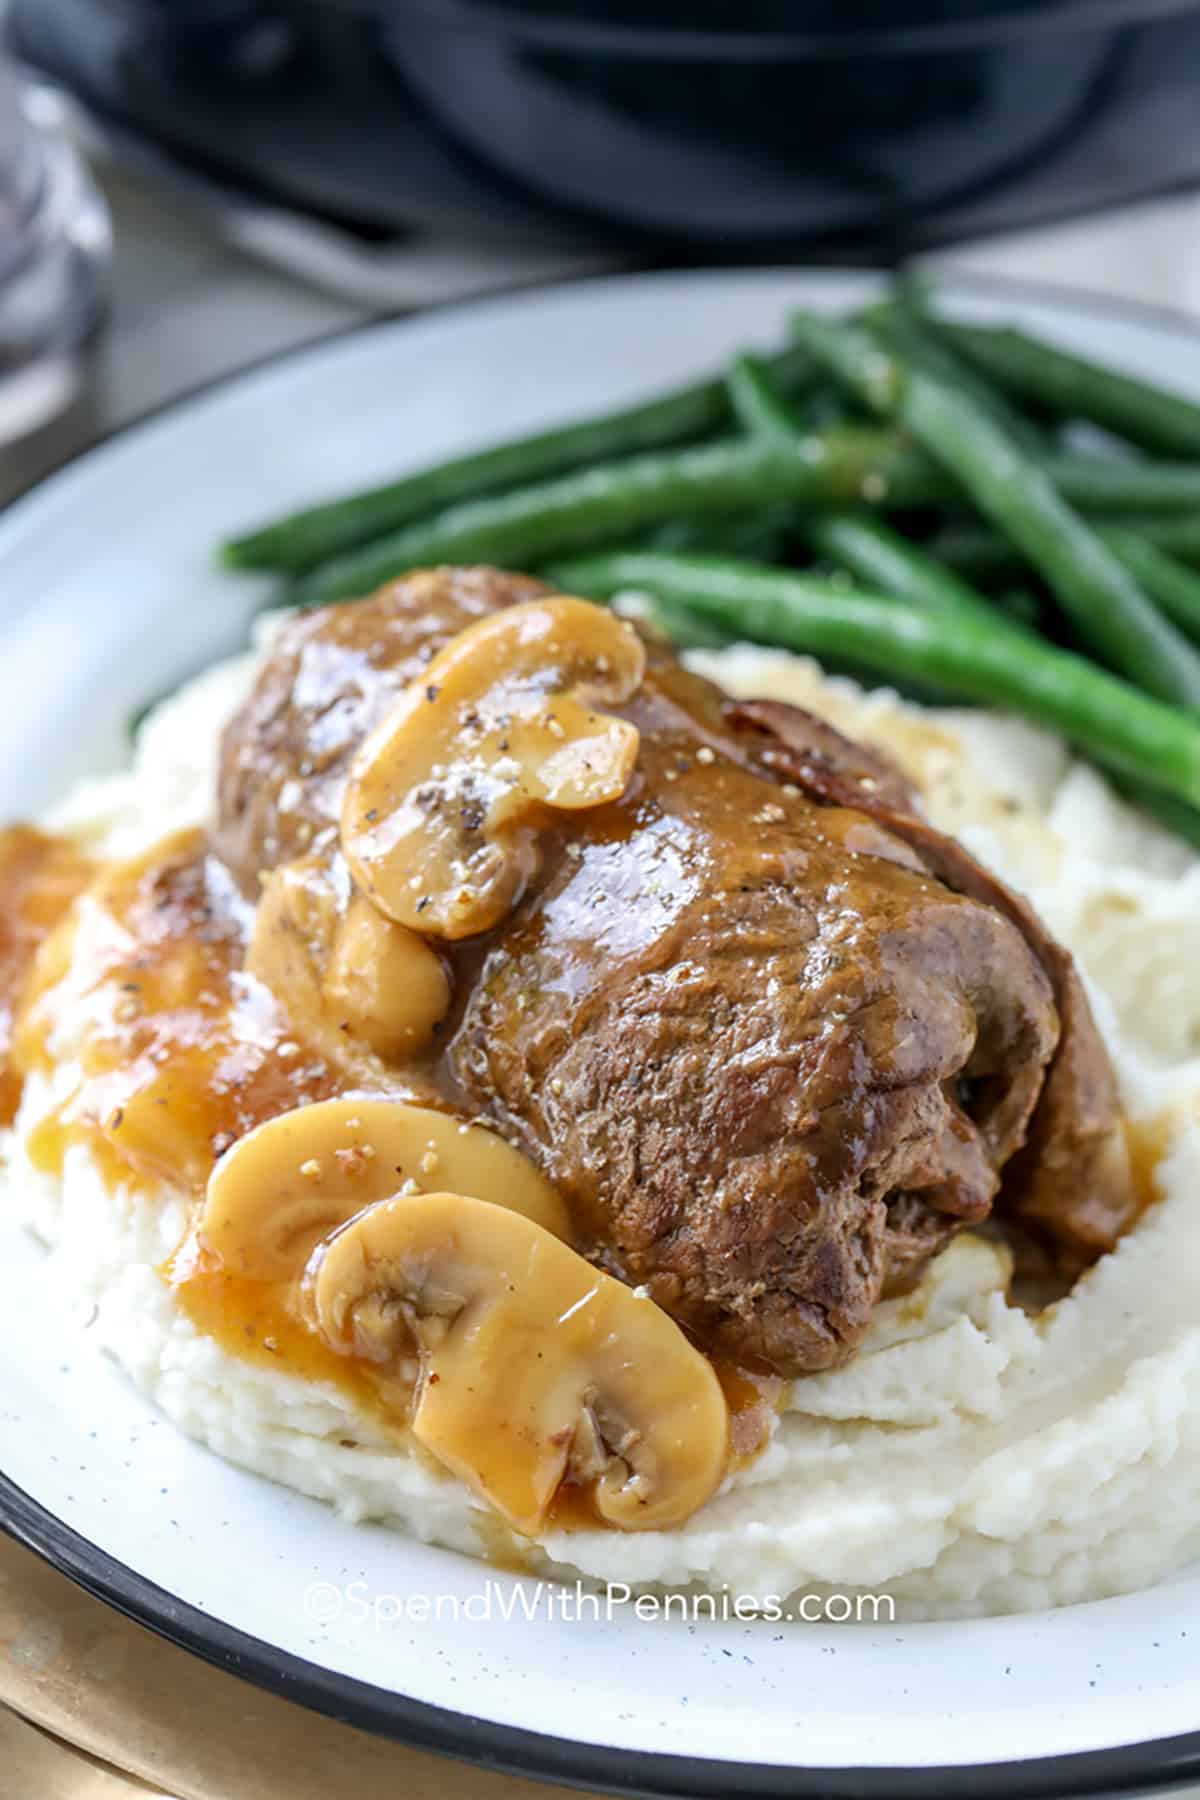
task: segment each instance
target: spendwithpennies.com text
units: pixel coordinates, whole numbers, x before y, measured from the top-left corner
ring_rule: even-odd
[[[505,1582],[489,1579],[468,1593],[431,1592],[375,1593],[363,1581],[341,1585],[317,1580],[304,1590],[304,1616],[319,1625],[350,1624],[376,1629],[449,1621],[481,1624],[556,1621],[565,1625],[609,1623],[628,1616],[646,1622],[674,1619],[688,1622],[739,1621],[894,1624],[897,1605],[887,1593],[803,1593],[751,1596],[732,1593],[640,1593],[619,1582],[596,1588],[583,1583],[562,1584],[545,1581]]]

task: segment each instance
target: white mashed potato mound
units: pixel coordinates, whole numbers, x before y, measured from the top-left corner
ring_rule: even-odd
[[[812,661],[747,646],[688,659],[735,694],[791,699],[894,754],[920,786],[930,817],[1023,891],[1080,960],[1134,1120],[1154,1121],[1169,1146],[1159,1174],[1164,1200],[1063,1300],[1035,1319],[1007,1299],[1007,1256],[982,1238],[961,1237],[936,1260],[917,1294],[881,1305],[864,1346],[846,1368],[797,1382],[769,1445],[682,1528],[667,1532],[553,1531],[529,1551],[531,1566],[631,1584],[721,1587],[765,1601],[797,1591],[891,1593],[901,1616],[958,1616],[1044,1607],[1131,1590],[1180,1567],[1200,1550],[1200,857],[1127,807],[1055,737],[1000,715],[928,710],[824,676]],[[51,1286],[127,1373],[180,1428],[236,1463],[333,1504],[349,1519],[377,1519],[447,1547],[480,1554],[497,1542],[490,1516],[459,1483],[399,1449],[336,1388],[234,1359],[181,1314],[156,1269],[182,1235],[184,1200],[113,1193],[84,1148],[71,1149],[61,1183],[32,1169],[23,1142],[53,1094],[31,1081],[8,1148],[8,1211],[47,1243]],[[245,692],[257,662],[251,655],[213,670],[154,713],[143,729],[131,773],[80,787],[50,822],[117,856],[210,816],[220,729]]]

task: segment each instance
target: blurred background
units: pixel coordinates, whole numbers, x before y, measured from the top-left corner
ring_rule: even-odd
[[[1181,0],[826,0],[412,0],[0,0],[0,301],[0,500],[102,432],[215,374],[367,316],[600,269],[755,260],[889,264],[929,256],[965,269],[1052,280],[1189,309],[1198,298],[1200,6]]]
[[[1200,9],[1181,0],[699,0],[296,0],[11,0],[10,40],[18,56],[72,93],[112,146],[218,199],[267,202],[308,223],[314,246],[323,227],[341,235],[348,282],[354,253],[425,230],[523,246],[695,258],[811,255],[885,260],[922,246],[1095,208],[1197,179],[1200,145],[1193,129],[1200,64]]]

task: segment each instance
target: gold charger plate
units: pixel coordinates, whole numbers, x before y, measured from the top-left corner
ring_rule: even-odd
[[[22,1547],[0,1536],[0,1702],[10,1711],[0,1711],[0,1795],[6,1800],[351,1800],[392,1791],[416,1800],[569,1800],[566,1791],[461,1765],[373,1737],[277,1698],[188,1654],[91,1597]]]

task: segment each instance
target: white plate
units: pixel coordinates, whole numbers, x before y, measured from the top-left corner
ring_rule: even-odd
[[[10,1529],[97,1593],[194,1650],[312,1705],[412,1742],[559,1779],[646,1793],[1080,1793],[1200,1774],[1200,1580],[1040,1616],[898,1629],[668,1622],[469,1619],[461,1608],[490,1575],[482,1565],[374,1528],[348,1526],[323,1507],[228,1466],[163,1423],[109,1365],[47,1333],[40,1253],[28,1239],[0,1225],[0,1346],[4,1470],[0,1501]],[[260,588],[217,573],[210,552],[218,538],[280,510],[488,440],[601,409],[718,365],[739,345],[775,342],[792,304],[854,305],[872,290],[867,278],[767,272],[592,281],[374,328],[292,356],[178,404],[63,471],[0,518],[0,816],[30,814],[80,774],[118,763],[130,709],[240,642]],[[1181,324],[1048,295],[965,288],[958,297],[974,314],[1013,316],[1089,352],[1200,394],[1200,339]],[[374,1596],[456,1595],[431,1622],[377,1622],[353,1598],[327,1621],[306,1615],[306,1590],[316,1581]],[[509,1594],[516,1578],[491,1576]]]

